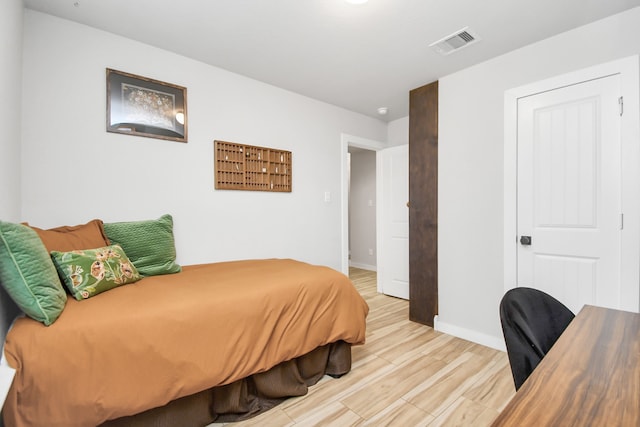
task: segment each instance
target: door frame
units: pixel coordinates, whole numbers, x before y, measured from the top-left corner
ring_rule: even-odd
[[[518,99],[524,97],[559,88],[603,77],[619,74],[621,91],[624,95],[624,113],[621,120],[622,180],[622,189],[621,202],[624,215],[624,228],[621,237],[621,308],[628,310],[638,312],[640,308],[640,271],[638,264],[640,257],[640,201],[638,197],[640,191],[640,94],[639,56],[635,55],[507,90],[504,97],[504,188],[504,292],[515,287],[517,278],[517,135]]]
[[[377,151],[386,148],[386,144],[382,142],[342,133],[341,136],[341,231],[341,268],[343,274],[349,275],[349,202],[348,198],[349,194],[349,183],[348,150],[350,146],[378,152]],[[377,202],[376,207],[376,244],[379,245],[381,233],[381,224],[379,218],[379,205]],[[378,176],[380,170],[376,161],[376,198],[379,197],[380,188]],[[379,254],[378,248],[376,251]]]

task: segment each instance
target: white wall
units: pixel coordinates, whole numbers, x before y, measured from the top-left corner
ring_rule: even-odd
[[[23,111],[22,219],[43,227],[79,223],[98,217],[107,222],[153,218],[169,212],[174,216],[178,261],[185,264],[244,258],[289,257],[340,269],[340,134],[346,133],[378,140],[386,138],[386,126],[383,122],[338,108],[140,43],[27,9],[25,16]],[[188,88],[188,144],[109,133],[105,132],[105,71],[108,67],[184,86]],[[293,152],[293,193],[276,193],[213,190],[213,139],[285,149]],[[324,191],[332,192],[331,202],[324,202]]]
[[[377,255],[376,250],[376,152],[371,150],[357,150],[351,154],[351,165],[349,206],[350,262],[351,266],[375,271],[377,266],[376,259]]]
[[[502,346],[502,334],[499,323],[498,306],[504,290],[503,275],[503,190],[504,92],[508,89],[593,65],[640,53],[640,7],[537,43],[440,79],[439,88],[439,239],[439,325],[443,331],[450,332],[491,345]]]
[[[3,134],[0,140],[0,220],[11,221],[17,221],[20,216],[20,116],[21,94],[22,54],[23,10],[22,0],[5,0],[0,3],[0,69],[0,84],[2,88],[2,102],[0,102],[0,128]]]
[[[2,98],[0,105],[0,127],[3,131],[3,135],[0,139],[0,220],[9,221],[17,221],[20,217],[20,121],[22,57],[23,5],[21,0],[5,0],[0,3],[0,84],[3,89]],[[0,342],[4,342],[5,332],[18,311],[6,292],[0,287]]]
[[[389,122],[387,126],[387,145],[390,147],[394,146],[405,145],[409,143],[409,117],[407,116],[402,118]]]

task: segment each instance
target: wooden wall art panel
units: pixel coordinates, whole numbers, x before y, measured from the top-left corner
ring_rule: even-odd
[[[257,191],[292,192],[292,153],[288,151],[223,141],[214,140],[215,161],[215,188],[223,190],[244,190]]]

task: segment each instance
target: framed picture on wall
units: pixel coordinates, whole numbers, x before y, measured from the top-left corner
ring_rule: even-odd
[[[112,132],[182,142],[187,142],[187,107],[186,102],[187,92],[185,87],[180,86],[111,69],[107,69],[107,131]]]

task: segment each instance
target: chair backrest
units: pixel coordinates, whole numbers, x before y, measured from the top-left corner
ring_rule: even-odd
[[[539,290],[525,287],[519,287],[507,291],[503,297],[500,306],[500,317],[508,355],[516,390],[522,385],[573,319],[574,315],[567,307],[551,296]]]

